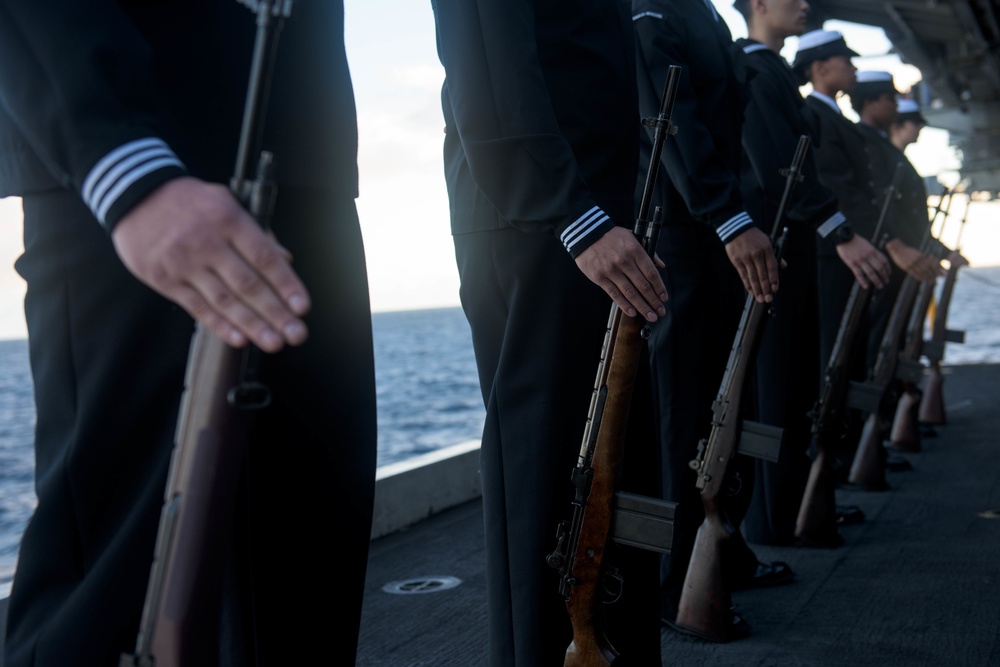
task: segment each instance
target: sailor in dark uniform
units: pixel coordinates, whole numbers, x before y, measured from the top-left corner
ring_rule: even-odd
[[[546,565],[546,556],[555,549],[557,524],[571,515],[571,476],[580,448],[611,303],[606,290],[630,316],[644,317],[657,326],[667,294],[654,264],[635,238],[632,195],[636,180],[639,131],[631,27],[624,3],[601,0],[433,0],[438,50],[446,75],[442,98],[445,119],[444,160],[463,309],[470,323],[486,414],[481,456],[485,532],[490,665],[526,667],[562,664],[572,635],[565,603],[559,594],[558,572]],[[660,628],[657,616],[657,553],[621,546],[609,556],[624,578],[622,599],[606,607],[610,638],[624,665],[660,665]],[[640,372],[632,403],[623,487],[650,497],[659,493],[658,454],[652,436],[647,370]]]
[[[820,379],[816,263],[816,235],[835,242],[837,255],[862,284],[880,287],[888,276],[888,259],[861,235],[850,235],[848,223],[832,192],[818,181],[814,149],[808,152],[802,170],[803,179],[794,186],[782,224],[788,228],[783,257],[787,263],[781,274],[782,286],[762,335],[756,361],[756,420],[784,428],[778,462],[757,461],[753,499],[742,528],[751,543],[778,545],[795,543],[795,522],[810,467],[809,451],[812,424],[808,414],[818,397]],[[741,178],[743,194],[754,219],[772,226],[786,186],[784,171],[790,167],[800,136],[808,136],[815,147],[820,139],[809,120],[796,78],[780,52],[786,38],[803,32],[809,5],[803,0],[739,0],[734,4],[747,21],[749,38],[736,40],[733,56],[748,69],[748,97],[743,133],[744,160]],[[830,547],[840,543],[840,535],[830,535]]]
[[[888,285],[873,294],[869,308],[869,326],[866,355],[866,365],[870,375],[877,361],[884,334],[897,301],[905,278],[908,274],[917,280],[930,283],[944,273],[939,261],[948,254],[942,245],[933,242],[933,254],[924,244],[929,228],[926,188],[923,181],[901,151],[889,141],[889,130],[896,117],[898,94],[889,71],[863,71],[857,73],[857,83],[850,92],[851,106],[859,116],[858,129],[864,139],[874,165],[873,174],[877,188],[885,190],[898,164],[902,170],[896,198],[888,212],[886,224],[889,236],[884,246],[893,263],[893,269]],[[877,491],[888,487],[883,472],[894,464],[908,470],[910,464],[902,459],[890,461],[887,450],[878,448],[878,459],[882,474],[873,470],[866,474],[864,482],[857,482],[863,488]],[[898,396],[898,388],[888,392],[888,396]],[[904,304],[905,312],[909,316],[909,306]],[[900,335],[899,346],[904,342]]]
[[[844,116],[837,100],[838,95],[854,88],[857,70],[850,60],[858,54],[850,49],[838,31],[817,30],[801,35],[792,68],[801,83],[811,83],[812,89],[805,101],[821,140],[813,149],[821,182],[833,192],[851,228],[834,238],[817,239],[817,280],[819,289],[820,357],[820,373],[824,372],[829,362],[848,298],[856,277],[837,256],[835,241],[841,241],[855,233],[877,244],[874,234],[884,194],[875,183],[873,159],[866,141],[854,123]],[[862,427],[862,416],[857,410],[848,410],[847,425],[838,455],[838,480],[845,482]],[[869,324],[866,317],[861,323],[849,367],[849,378],[864,382],[867,372],[865,346],[868,339]]]
[[[343,2],[296,2],[279,51],[265,144],[280,165],[273,242],[224,186],[232,175],[256,29],[254,14],[233,0],[138,2],[39,0],[31,3],[0,1],[0,196],[20,195],[24,210],[24,252],[15,266],[28,285],[25,306],[37,415],[35,438],[37,508],[24,534],[10,600],[4,663],[7,667],[106,667],[134,649],[148,581],[194,324],[189,310],[226,341],[241,346],[252,340],[262,351],[257,377],[271,389],[273,404],[258,413],[250,431],[237,526],[218,526],[232,536],[224,643],[200,664],[325,664],[354,662],[370,536],[375,470],[375,402],[370,313],[363,248],[354,202],[357,191],[355,107],[343,40]]]
[[[901,184],[901,196],[897,206],[897,217],[901,219],[897,224],[901,227],[910,226],[920,233],[919,241],[923,239],[926,231],[934,221],[927,218],[928,212],[927,202],[929,195],[925,181],[905,154],[905,148],[918,140],[922,128],[928,123],[921,113],[917,102],[907,98],[899,98],[897,102],[896,114],[890,125],[886,136],[888,140],[887,152],[891,159],[903,164],[903,176]],[[959,253],[952,255],[952,251],[938,240],[932,238],[924,254],[931,256],[926,262],[934,267],[937,260],[946,258],[961,262]]]
[[[663,560],[661,614],[664,623],[673,625],[698,526],[704,518],[703,505],[689,463],[696,455],[698,442],[710,432],[713,402],[718,392],[747,291],[761,301],[770,301],[778,287],[778,267],[768,236],[755,225],[743,203],[740,186],[742,112],[745,99],[730,53],[732,38],[727,26],[707,0],[633,0],[632,7],[637,42],[640,109],[644,116],[656,115],[668,67],[675,64],[683,67],[674,110],[678,133],[667,141],[662,154],[661,180],[653,203],[664,206],[664,223],[658,250],[667,267],[662,271],[669,293],[667,326],[654,327],[650,348],[664,469],[664,497],[678,502],[671,555]],[[733,588],[787,583],[794,575],[786,563],[760,563],[737,530],[726,564]],[[737,466],[747,468],[742,497],[731,502],[728,513],[738,526],[751,486],[752,465],[736,456]],[[734,634],[745,631],[745,623],[734,614]],[[643,162],[648,159],[651,143],[647,135],[643,142]]]
[[[875,362],[882,337],[905,275],[908,273],[918,280],[931,282],[943,273],[938,257],[927,252],[921,247],[929,226],[926,186],[903,153],[889,141],[889,131],[896,118],[898,92],[888,71],[862,71],[857,73],[857,83],[850,92],[851,106],[859,116],[857,128],[865,140],[874,165],[873,176],[877,188],[884,189],[888,186],[897,164],[902,165],[902,178],[898,187],[898,197],[889,210],[887,221],[890,236],[884,247],[895,265],[888,287],[875,293],[870,306],[871,330],[868,345],[867,363],[870,368]]]

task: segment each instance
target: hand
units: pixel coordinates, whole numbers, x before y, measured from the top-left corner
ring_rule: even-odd
[[[152,192],[119,221],[111,235],[115,249],[125,265],[137,278],[165,297],[176,303],[223,340],[234,347],[241,347],[251,341],[264,352],[276,352],[284,346],[301,344],[307,337],[307,330],[300,317],[309,310],[309,293],[291,268],[289,253],[267,234],[234,198],[228,188],[183,176],[167,182]]]
[[[945,273],[939,260],[933,256],[927,255],[895,238],[887,242],[885,246],[890,258],[900,268],[919,281],[927,283],[931,283]]]
[[[947,259],[951,267],[952,266],[958,267],[963,266],[968,266],[969,262],[958,250],[954,250],[949,255]]]
[[[639,312],[650,323],[667,314],[663,304],[668,298],[666,288],[658,272],[664,265],[660,258],[651,259],[631,231],[623,227],[615,227],[576,257],[577,266],[593,282],[602,288],[628,316],[633,317]]]
[[[779,287],[778,272],[778,263],[769,237],[756,227],[750,227],[726,243],[725,249],[731,262],[738,272],[745,288],[758,302],[771,302]]]
[[[859,284],[866,289],[873,284],[876,288],[880,289],[888,283],[891,275],[891,265],[885,255],[866,239],[856,234],[851,240],[836,245],[837,254],[847,267],[851,270]]]

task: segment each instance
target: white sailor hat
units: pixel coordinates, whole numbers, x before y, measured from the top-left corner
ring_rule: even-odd
[[[799,36],[797,51],[792,65],[793,69],[801,75],[811,62],[818,60],[825,60],[835,56],[842,55],[851,58],[860,55],[848,47],[841,33],[837,31],[827,30],[814,30]]]
[[[891,73],[884,71],[858,71],[857,74],[856,84],[850,92],[852,96],[873,97],[877,97],[885,92],[898,93],[894,85]]]
[[[906,98],[900,98],[897,103],[897,122],[902,123],[908,120],[911,120],[924,125],[928,124],[926,120],[922,115],[918,103],[914,100]]]

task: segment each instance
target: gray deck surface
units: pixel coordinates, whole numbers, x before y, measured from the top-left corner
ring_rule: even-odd
[[[846,545],[832,550],[756,547],[761,560],[786,560],[799,576],[790,586],[735,593],[735,604],[753,626],[752,637],[727,644],[704,643],[663,629],[663,666],[727,666],[959,667],[1000,666],[1000,522],[986,511],[1000,508],[1000,371],[999,365],[949,366],[944,387],[949,424],[938,428],[939,436],[923,439],[923,452],[906,455],[915,469],[891,474],[889,492],[838,491],[838,502],[861,505],[867,516],[865,524],[843,527]],[[365,667],[476,667],[484,664],[485,626],[483,552],[479,501],[474,501],[439,514],[409,529],[372,542],[357,666]],[[384,592],[382,587],[399,582],[433,583],[444,576],[458,578],[462,584],[435,592],[404,595]],[[0,630],[6,603],[0,601]]]
[[[949,424],[938,428],[938,437],[924,437],[922,452],[906,455],[914,470],[889,473],[889,492],[838,491],[838,502],[862,506],[868,521],[841,529],[847,544],[831,551],[796,547],[755,547],[760,559],[789,561],[798,579],[788,586],[735,593],[734,602],[753,627],[749,638],[727,644],[706,643],[663,629],[663,666],[840,666],[971,667],[1000,666],[1000,520],[980,517],[985,510],[1000,509],[1000,365],[948,366],[944,389]],[[377,539],[372,545],[358,663],[362,667],[473,667],[484,665],[485,629],[483,554],[479,502],[471,502],[425,521],[414,528]],[[402,595],[383,592],[382,587],[391,582],[432,579],[437,575],[462,579],[462,585],[433,593]]]

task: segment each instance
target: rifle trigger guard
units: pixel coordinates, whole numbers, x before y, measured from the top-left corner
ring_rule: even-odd
[[[605,598],[603,601],[606,604],[612,604],[618,601],[623,593],[624,581],[616,568],[609,568],[604,577],[604,582],[603,591]],[[614,588],[609,584],[615,584]]]
[[[743,485],[742,479],[738,472],[735,471],[727,477],[727,486],[726,493],[730,496],[734,496],[738,495]]]

